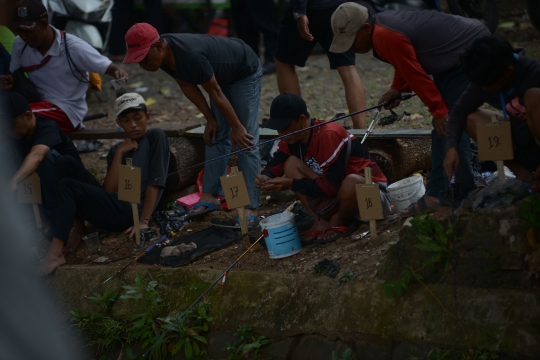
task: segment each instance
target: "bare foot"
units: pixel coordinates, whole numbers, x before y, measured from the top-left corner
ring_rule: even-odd
[[[210,203],[214,205],[219,206],[221,205],[219,199],[212,194],[207,193],[203,193],[198,203],[202,203],[205,202]],[[196,210],[194,209],[190,210],[188,214],[195,214],[206,209],[206,207],[204,206],[199,206]]]
[[[66,261],[62,251],[64,244],[62,241],[55,237],[52,241],[50,247],[46,256],[42,261],[39,266],[38,270],[38,274],[42,276],[48,275],[55,271],[58,267],[66,263]]]
[[[307,233],[311,232],[314,235],[305,235],[301,236],[301,239],[302,243],[308,243],[316,239],[319,235],[317,232],[320,232],[330,226],[328,221],[324,219],[320,219],[320,220],[315,222],[313,226],[309,229]]]
[[[70,235],[67,243],[63,249],[63,252],[67,252],[72,253],[77,249],[83,237],[87,234],[87,230],[84,224],[84,221],[80,219],[74,219],[74,227]]]

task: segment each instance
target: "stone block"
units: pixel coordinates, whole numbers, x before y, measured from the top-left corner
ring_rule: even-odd
[[[267,345],[261,349],[266,353],[269,354],[278,359],[286,359],[290,348],[294,341],[294,339],[290,338],[277,342],[272,342]]]
[[[227,343],[232,343],[237,340],[233,332],[217,331],[209,334],[209,344],[207,348],[208,356],[210,359],[215,360],[228,359],[228,353],[225,349]]]
[[[412,343],[402,342],[394,349],[393,353],[392,360],[406,360],[410,359],[410,357],[414,356],[419,358],[423,360],[427,352],[423,349]]]
[[[363,344],[356,344],[356,359],[363,360],[388,360],[392,359],[392,349],[389,347],[376,346]]]
[[[321,336],[313,335],[303,336],[302,338],[294,349],[290,360],[303,360],[326,359],[332,359],[332,351],[336,351],[339,355],[349,347],[345,343],[338,341],[330,341]]]

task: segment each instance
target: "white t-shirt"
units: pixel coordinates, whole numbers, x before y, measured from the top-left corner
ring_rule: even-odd
[[[84,128],[82,121],[87,112],[87,106],[85,95],[88,88],[88,83],[81,82],[77,78],[83,78],[73,67],[73,70],[78,77],[74,76],[70,68],[65,51],[65,45],[60,31],[51,26],[55,33],[55,39],[51,47],[44,56],[39,51],[28,46],[22,53],[25,43],[19,36],[15,37],[9,71],[13,72],[22,67],[37,65],[48,55],[52,56],[48,62],[38,69],[27,73],[30,79],[43,100],[54,104],[63,110],[67,115],[75,128]],[[66,34],[68,51],[71,58],[76,67],[84,74],[84,79],[88,81],[88,72],[96,72],[103,75],[112,62],[108,58],[103,56],[85,41],[71,34]]]

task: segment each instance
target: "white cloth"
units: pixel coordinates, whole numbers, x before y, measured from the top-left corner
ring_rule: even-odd
[[[87,106],[85,95],[88,88],[88,83],[81,82],[72,74],[65,51],[65,45],[60,31],[51,26],[55,33],[55,40],[50,48],[44,56],[37,50],[27,46],[23,53],[22,51],[26,43],[18,36],[15,38],[10,66],[10,71],[13,72],[22,67],[37,65],[48,55],[52,56],[48,63],[38,69],[27,73],[30,79],[43,100],[53,103],[65,112],[75,128],[84,128],[82,121],[87,112]],[[103,56],[95,49],[85,41],[71,34],[66,34],[68,50],[71,58],[78,69],[85,73],[84,79],[88,81],[88,72],[96,72],[103,75],[112,62],[108,58]],[[73,68],[78,78],[83,77]]]

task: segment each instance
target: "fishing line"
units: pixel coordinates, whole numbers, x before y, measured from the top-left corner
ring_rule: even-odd
[[[200,163],[188,166],[168,174],[167,173],[167,177],[192,169],[204,166],[206,164],[220,159],[227,158],[232,155],[240,153],[244,151],[248,151],[259,147],[293,135],[325,125],[334,122],[359,114],[373,110],[377,109],[384,106],[384,103],[382,103],[377,105],[332,119],[315,125],[310,126],[306,128],[295,131],[288,134],[276,137],[272,139],[255,144],[242,149],[237,150],[227,154],[222,155],[212,159],[204,161]],[[406,94],[401,96],[399,100],[405,101],[417,95],[413,93],[414,94]]]

